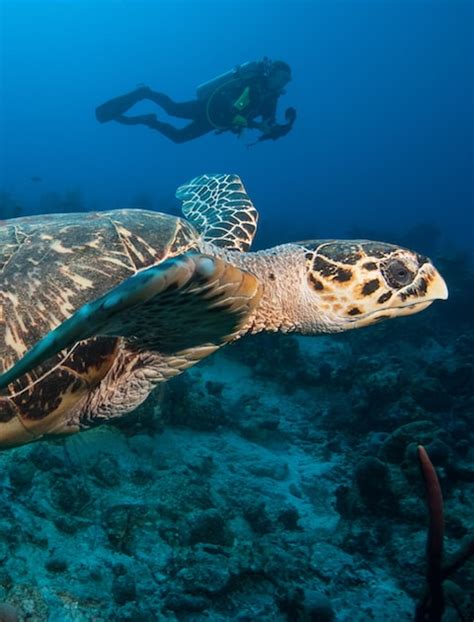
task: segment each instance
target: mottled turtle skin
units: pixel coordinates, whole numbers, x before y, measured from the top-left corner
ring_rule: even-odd
[[[0,368],[3,373],[41,338],[91,299],[100,296],[141,269],[197,247],[198,233],[187,221],[169,215],[141,210],[116,210],[111,212],[50,215],[4,221],[0,227]],[[119,348],[120,338],[96,337],[58,354],[12,383],[0,396],[0,424],[21,420],[27,431],[36,437],[51,429],[80,399],[101,381],[110,369],[119,352],[126,359],[126,347]]]
[[[447,296],[446,285],[430,261],[415,252],[394,245],[360,240],[315,240],[286,244],[264,251],[248,252],[256,230],[258,215],[237,175],[199,176],[177,190],[186,219],[139,209],[89,213],[36,216],[0,222],[0,448],[18,445],[53,435],[77,432],[133,411],[155,387],[240,336],[265,330],[311,334],[338,332],[371,324],[384,319],[412,314]]]

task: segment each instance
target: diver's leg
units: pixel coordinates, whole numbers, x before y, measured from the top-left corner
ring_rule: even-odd
[[[117,117],[120,117],[138,102],[146,98],[150,90],[146,87],[139,87],[133,91],[124,95],[112,99],[97,107],[95,111],[96,117],[101,124],[112,120],[118,120]]]
[[[118,122],[127,125],[144,125],[161,133],[175,143],[181,143],[189,141],[199,137],[209,132],[214,129],[208,122],[203,119],[198,121],[194,121],[182,128],[177,128],[167,123],[158,121],[155,114],[146,114],[129,117],[122,115],[113,119]]]
[[[175,143],[183,143],[192,140],[208,133],[213,129],[211,125],[203,121],[198,122],[194,121],[183,128],[177,128],[167,123],[161,122],[155,119],[156,120],[151,120],[146,123],[150,128],[158,131]]]
[[[145,125],[149,127],[154,123],[158,123],[157,119],[155,114],[146,114],[142,115],[129,116],[123,115],[116,116],[113,120],[122,124],[127,125]]]
[[[175,102],[170,97],[163,93],[153,91],[149,88],[145,99],[152,101],[160,106],[168,115],[180,118],[195,120],[202,114],[203,102],[199,100],[193,100],[185,102]]]

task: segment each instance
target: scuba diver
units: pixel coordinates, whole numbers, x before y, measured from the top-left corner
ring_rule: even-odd
[[[262,134],[254,144],[263,140],[275,140],[285,135],[291,130],[296,117],[295,108],[288,108],[285,113],[286,123],[280,125],[276,121],[276,113],[278,98],[285,93],[284,88],[291,80],[291,67],[283,61],[273,61],[265,58],[261,61],[247,62],[199,86],[196,92],[196,99],[185,102],[175,102],[166,94],[155,91],[144,85],[129,93],[110,100],[95,109],[98,122],[103,123],[113,120],[126,125],[145,125],[159,132],[176,143],[187,142],[213,131],[219,133],[230,131],[240,136],[246,128],[259,130]],[[158,120],[156,114],[126,115],[130,108],[142,100],[149,100],[159,105],[168,115],[184,119],[188,119],[192,122],[181,128]]]

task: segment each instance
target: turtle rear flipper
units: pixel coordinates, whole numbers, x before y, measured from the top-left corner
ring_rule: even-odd
[[[230,250],[248,251],[251,245],[256,232],[258,217],[258,213],[246,192],[242,182],[237,175],[223,174],[219,175],[202,175],[179,187],[175,196],[183,202],[182,211],[203,236],[203,238],[217,246],[226,248]]]
[[[45,336],[10,369],[0,376],[0,389],[5,387],[52,356],[80,341],[96,336],[119,336],[127,338],[131,346],[139,350],[157,351],[165,355],[172,355],[201,346],[210,345],[219,346],[232,339],[241,328],[260,299],[260,287],[256,278],[251,274],[234,267],[222,260],[196,253],[187,253],[137,273],[98,299],[82,307],[69,318]]]

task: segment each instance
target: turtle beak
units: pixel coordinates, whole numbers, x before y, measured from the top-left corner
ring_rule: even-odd
[[[448,289],[445,281],[436,269],[431,264],[431,274],[427,276],[428,280],[427,295],[431,300],[444,300],[448,299]]]
[[[436,300],[446,300],[448,297],[448,288],[443,278],[430,261],[426,262],[420,269],[418,274],[412,284],[399,292],[398,299],[402,301],[402,305],[397,305],[401,315],[416,313],[425,309],[431,305]]]
[[[364,318],[355,321],[357,326],[362,326],[370,324],[383,318],[384,319],[406,316],[418,313],[426,309],[436,300],[446,300],[448,297],[448,289],[444,280],[431,262],[426,262],[420,268],[417,276],[411,284],[405,288],[399,291],[398,295],[392,298],[391,304],[383,309],[372,311]]]
[[[445,301],[448,297],[448,289],[446,283],[440,274],[431,262],[427,262],[421,266],[418,277],[415,281],[412,287],[419,296],[419,301],[423,303],[423,300],[432,302],[439,299]]]

